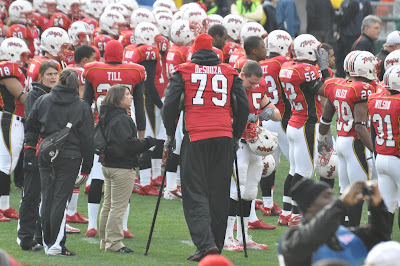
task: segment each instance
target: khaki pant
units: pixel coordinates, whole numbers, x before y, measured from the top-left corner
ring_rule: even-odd
[[[116,251],[125,246],[122,241],[124,237],[123,230],[123,217],[128,205],[129,199],[132,193],[136,173],[133,169],[111,168],[102,166],[102,170],[104,177],[104,201],[100,216],[100,224],[99,228],[100,242],[100,248],[109,251]]]

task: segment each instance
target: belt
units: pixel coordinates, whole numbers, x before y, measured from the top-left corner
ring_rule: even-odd
[[[25,123],[25,118],[12,113],[4,110],[0,110],[0,112],[2,112],[12,116],[14,116],[17,121],[22,121],[20,122]]]

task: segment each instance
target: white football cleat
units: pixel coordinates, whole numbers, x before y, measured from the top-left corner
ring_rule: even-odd
[[[78,234],[82,231],[79,230],[81,229],[75,228],[67,224],[66,225],[66,233],[69,234]]]
[[[235,238],[231,237],[230,237],[226,240],[228,241],[225,241],[223,249],[229,251],[243,251],[243,246],[240,245],[238,241]]]
[[[182,195],[180,190],[177,186],[175,189],[165,189],[164,194],[164,199],[171,200],[177,199],[181,199],[182,197]]]
[[[251,235],[247,235],[247,240],[246,245],[247,249],[256,250],[265,250],[269,248],[268,245],[264,244],[261,244],[257,243],[253,240]],[[241,247],[243,248],[243,242],[244,241],[238,240]]]

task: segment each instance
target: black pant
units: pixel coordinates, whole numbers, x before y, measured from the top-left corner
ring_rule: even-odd
[[[39,212],[39,208],[41,188],[41,184],[37,158],[35,155],[36,150],[27,150],[23,162],[24,175],[23,194],[19,211],[19,220],[18,239],[21,241],[19,246],[28,248],[32,245],[34,236],[37,242],[42,243],[41,228]]]
[[[222,251],[225,235],[230,199],[230,182],[232,173],[233,159],[233,142],[231,138],[225,137],[213,138],[190,142],[189,137],[184,135],[181,151],[181,173],[182,195],[183,208],[187,224],[193,241],[195,245],[199,250],[203,251],[216,246]]]
[[[81,158],[68,158],[58,157],[53,161],[52,165],[45,165],[40,162],[39,166],[41,181],[42,198],[41,215],[43,235],[43,243],[49,248],[53,248],[57,251],[61,252],[60,247],[64,246],[66,238],[65,231],[65,213],[68,201],[72,194],[77,175],[78,175],[81,163]]]
[[[350,53],[353,44],[359,36],[348,36],[342,35],[338,41],[337,44],[337,51],[335,52],[336,62],[335,60],[337,72],[335,73],[337,77],[341,77],[344,78],[345,76],[344,70],[343,66],[344,60],[348,53]]]

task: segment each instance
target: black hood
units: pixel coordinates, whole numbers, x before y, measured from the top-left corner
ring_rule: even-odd
[[[217,65],[221,63],[221,62],[217,55],[213,50],[205,49],[201,49],[192,54],[191,61],[191,62],[200,65]]]
[[[79,100],[79,95],[78,90],[70,88],[64,85],[59,84],[55,86],[54,86],[50,92],[51,96],[50,95],[52,102],[61,105],[69,104],[77,100]]]
[[[43,92],[48,93],[51,91],[51,88],[46,86],[41,83],[37,82],[33,82],[32,85],[32,90],[36,90],[37,91],[41,90],[42,92],[43,94]]]
[[[121,114],[127,114],[127,113],[126,109],[123,109],[123,108],[111,105],[102,105],[100,106],[99,119],[105,127],[109,121],[111,121],[114,116]]]

